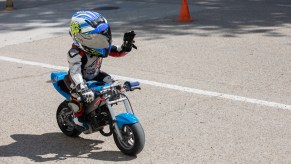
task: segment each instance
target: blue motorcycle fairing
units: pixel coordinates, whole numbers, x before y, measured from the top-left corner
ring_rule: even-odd
[[[68,102],[70,99],[70,94],[67,93],[62,90],[61,89],[59,85],[58,84],[59,81],[64,79],[64,78],[67,74],[67,72],[52,72],[51,75],[51,80],[55,89],[63,96],[65,97]]]
[[[62,90],[61,89],[58,84],[58,81],[65,79],[63,78],[69,73],[65,72],[52,72],[51,75],[51,80],[55,89],[63,96],[69,101],[70,99],[70,94],[67,93]],[[101,82],[95,81],[90,81],[86,82],[86,83],[88,87],[89,88],[93,90],[98,91],[103,90],[101,89],[105,86],[109,86],[109,84]]]
[[[122,113],[118,115],[116,115],[116,119],[118,127],[119,128],[121,129],[124,125],[128,125],[133,124],[139,122],[138,118],[134,115],[130,113]]]

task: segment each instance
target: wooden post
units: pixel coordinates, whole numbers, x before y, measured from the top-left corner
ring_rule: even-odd
[[[8,11],[14,10],[14,7],[13,0],[6,0],[5,10],[10,10]]]

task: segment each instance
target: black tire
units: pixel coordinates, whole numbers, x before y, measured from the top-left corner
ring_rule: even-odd
[[[144,147],[145,141],[145,136],[144,131],[140,123],[134,123],[136,124],[126,125],[120,130],[120,131],[124,140],[122,141],[119,140],[115,132],[113,134],[114,140],[117,146],[124,154],[133,156],[136,155],[141,152]]]
[[[70,126],[67,122],[70,121],[69,117],[72,117],[71,114],[64,114],[66,113],[70,113],[71,110],[69,109],[68,105],[68,101],[63,101],[59,106],[56,113],[56,117],[58,125],[61,131],[66,135],[70,137],[77,137],[83,132],[78,131],[72,124],[72,122]],[[67,118],[69,119],[64,119]],[[68,121],[65,121],[66,120]]]

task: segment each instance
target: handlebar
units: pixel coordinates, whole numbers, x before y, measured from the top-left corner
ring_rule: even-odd
[[[140,86],[140,83],[138,81],[132,82],[127,81],[123,84],[123,88],[127,91],[132,91],[136,89],[142,89],[138,86]],[[109,90],[116,87],[121,87],[121,84],[117,81],[115,82],[109,86],[103,87],[101,91],[98,92],[102,94],[105,93]]]
[[[94,90],[93,88],[93,91],[95,95],[95,97],[105,94],[115,88],[116,88],[122,92],[123,91],[134,91],[136,89],[140,89],[138,90],[142,89],[138,86],[140,86],[140,82],[137,81],[133,82],[126,81],[123,85],[119,82],[117,81],[112,84],[108,86],[102,87],[102,89],[100,90]],[[77,98],[78,101],[82,101],[82,96],[81,96]],[[124,90],[122,89],[123,87],[124,89]]]

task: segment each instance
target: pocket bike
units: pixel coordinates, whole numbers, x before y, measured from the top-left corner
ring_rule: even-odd
[[[122,152],[127,155],[135,155],[141,152],[145,143],[145,136],[144,131],[137,117],[135,116],[129,100],[125,93],[128,91],[133,91],[136,89],[140,89],[139,82],[126,82],[123,84],[117,81],[110,85],[108,84],[95,81],[90,81],[86,82],[88,87],[95,93],[95,100],[89,104],[85,104],[84,121],[88,126],[88,130],[82,131],[73,123],[73,111],[70,107],[71,96],[69,92],[64,90],[62,87],[64,84],[64,78],[67,74],[67,72],[51,72],[51,79],[54,87],[60,94],[66,98],[59,106],[56,113],[56,117],[59,128],[64,134],[70,137],[78,137],[82,132],[85,134],[90,134],[96,132],[100,132],[104,136],[113,136],[115,143],[120,150]],[[125,108],[125,112],[116,115],[113,107],[118,104],[123,103]]]

